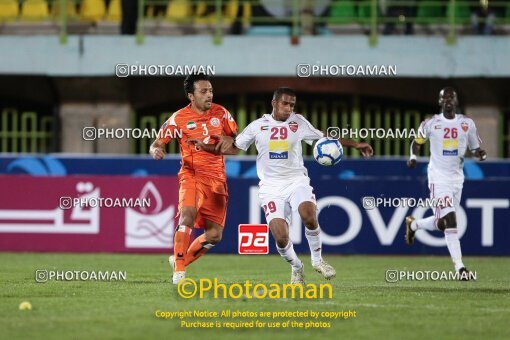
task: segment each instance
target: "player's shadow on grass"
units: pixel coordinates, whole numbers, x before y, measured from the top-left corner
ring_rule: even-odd
[[[167,280],[169,279],[165,280],[130,280],[125,282],[128,284],[163,284],[167,283],[168,284],[172,284],[171,280]]]
[[[420,293],[424,292],[437,293],[457,293],[461,292],[466,293],[476,293],[499,294],[503,294],[507,295],[510,294],[510,289],[504,288],[481,288],[471,287],[467,286],[465,287],[453,286],[451,287],[397,287],[401,291],[407,291]],[[392,291],[395,288],[384,288]],[[467,285],[471,284],[469,282],[465,282],[466,286]]]

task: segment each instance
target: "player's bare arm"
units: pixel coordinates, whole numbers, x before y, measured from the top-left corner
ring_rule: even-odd
[[[165,153],[164,148],[165,144],[163,142],[158,139],[159,140],[156,140],[151,144],[149,152],[155,160],[160,160],[164,158],[165,157]]]
[[[476,157],[481,161],[482,161],[486,160],[487,156],[487,155],[486,151],[479,148],[476,149],[472,150],[471,149],[472,154]]]
[[[373,150],[369,143],[363,142],[357,142],[353,140],[340,138],[337,140],[339,140],[343,147],[351,147],[356,149],[361,152],[362,155],[367,158],[372,156],[373,154]]]
[[[408,161],[407,162],[407,166],[410,168],[415,168],[416,166],[416,158],[419,153],[421,148],[421,144],[420,144],[414,140],[412,141],[410,149],[411,147],[410,157]]]
[[[234,139],[235,137],[228,136],[224,136],[212,135],[214,136],[210,136],[216,140],[217,140],[217,144],[215,146],[215,151],[221,153],[219,154],[228,155],[237,155],[241,150],[235,146]]]
[[[189,144],[193,144],[197,149],[205,151],[213,154],[220,155],[220,153],[216,151],[215,146],[214,144],[208,144],[204,143],[204,141],[196,139],[188,139],[187,142]]]
[[[193,144],[198,148],[204,151],[218,155],[237,155],[241,150],[236,147],[234,143],[234,138],[230,136],[214,135],[210,137],[214,139],[218,142],[215,144],[206,144],[202,141],[195,139],[191,139],[186,142]]]

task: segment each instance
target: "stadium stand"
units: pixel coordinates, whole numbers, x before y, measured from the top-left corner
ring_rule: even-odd
[[[480,10],[484,5],[478,1],[427,0],[406,2],[369,0],[330,0],[327,12],[321,15],[306,15],[309,11],[303,5],[286,9],[284,16],[274,16],[268,11],[264,9],[268,2],[256,0],[145,0],[133,4],[133,8],[141,6],[135,16],[141,22],[137,26],[139,35],[176,35],[199,34],[217,35],[234,34],[263,35],[292,35],[309,33],[316,35],[343,34],[368,34],[373,37],[382,34],[402,34],[406,32],[421,35],[491,34],[502,35],[510,33],[510,4],[506,1],[490,1],[491,16],[480,14]],[[0,5],[1,34],[38,34],[42,33],[67,34],[119,34],[122,21],[122,0],[27,0],[23,1],[9,0],[1,0]],[[477,30],[474,15],[481,28],[490,19],[490,30]],[[64,17],[60,8],[62,2],[67,9]],[[392,10],[392,8],[406,8],[405,12]],[[46,22],[46,27],[39,25]]]

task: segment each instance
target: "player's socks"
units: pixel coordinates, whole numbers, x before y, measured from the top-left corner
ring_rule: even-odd
[[[447,245],[449,251],[453,262],[455,266],[455,270],[458,271],[465,266],[462,261],[462,256],[460,242],[458,237],[457,228],[452,228],[450,229],[445,229],[445,238]]]
[[[311,257],[312,265],[316,265],[320,263],[322,259],[321,255],[322,243],[320,237],[321,230],[319,225],[319,227],[318,228],[314,230],[310,230],[306,228],[305,229],[305,235],[308,242],[311,254]]]
[[[202,234],[193,241],[189,247],[185,256],[185,260],[184,262],[186,266],[187,266],[196,260],[203,255],[210,249],[215,246],[213,245],[215,244],[208,243],[206,240],[205,234]]]
[[[185,257],[189,244],[190,240],[190,236],[192,229],[189,227],[184,225],[180,225],[175,229],[174,242],[174,253],[175,267],[174,271],[180,272],[181,271],[185,271]]]
[[[422,229],[432,231],[437,230],[435,223],[436,218],[435,216],[431,216],[423,219],[415,220],[414,220],[411,225],[411,230],[415,231],[419,229]]]
[[[279,248],[277,244],[276,246],[279,253],[286,261],[290,263],[293,268],[293,269],[297,270],[301,268],[302,267],[302,263],[298,258],[294,250],[292,242],[289,239],[287,246],[283,248]]]

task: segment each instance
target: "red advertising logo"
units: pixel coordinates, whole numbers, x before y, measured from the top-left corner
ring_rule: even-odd
[[[269,250],[269,231],[267,225],[259,224],[239,224],[238,235],[238,254],[268,254]]]
[[[88,176],[61,176],[35,177],[23,175],[0,175],[0,251],[128,252],[132,251],[151,252],[172,249],[173,242],[178,192],[178,180],[174,177]]]

